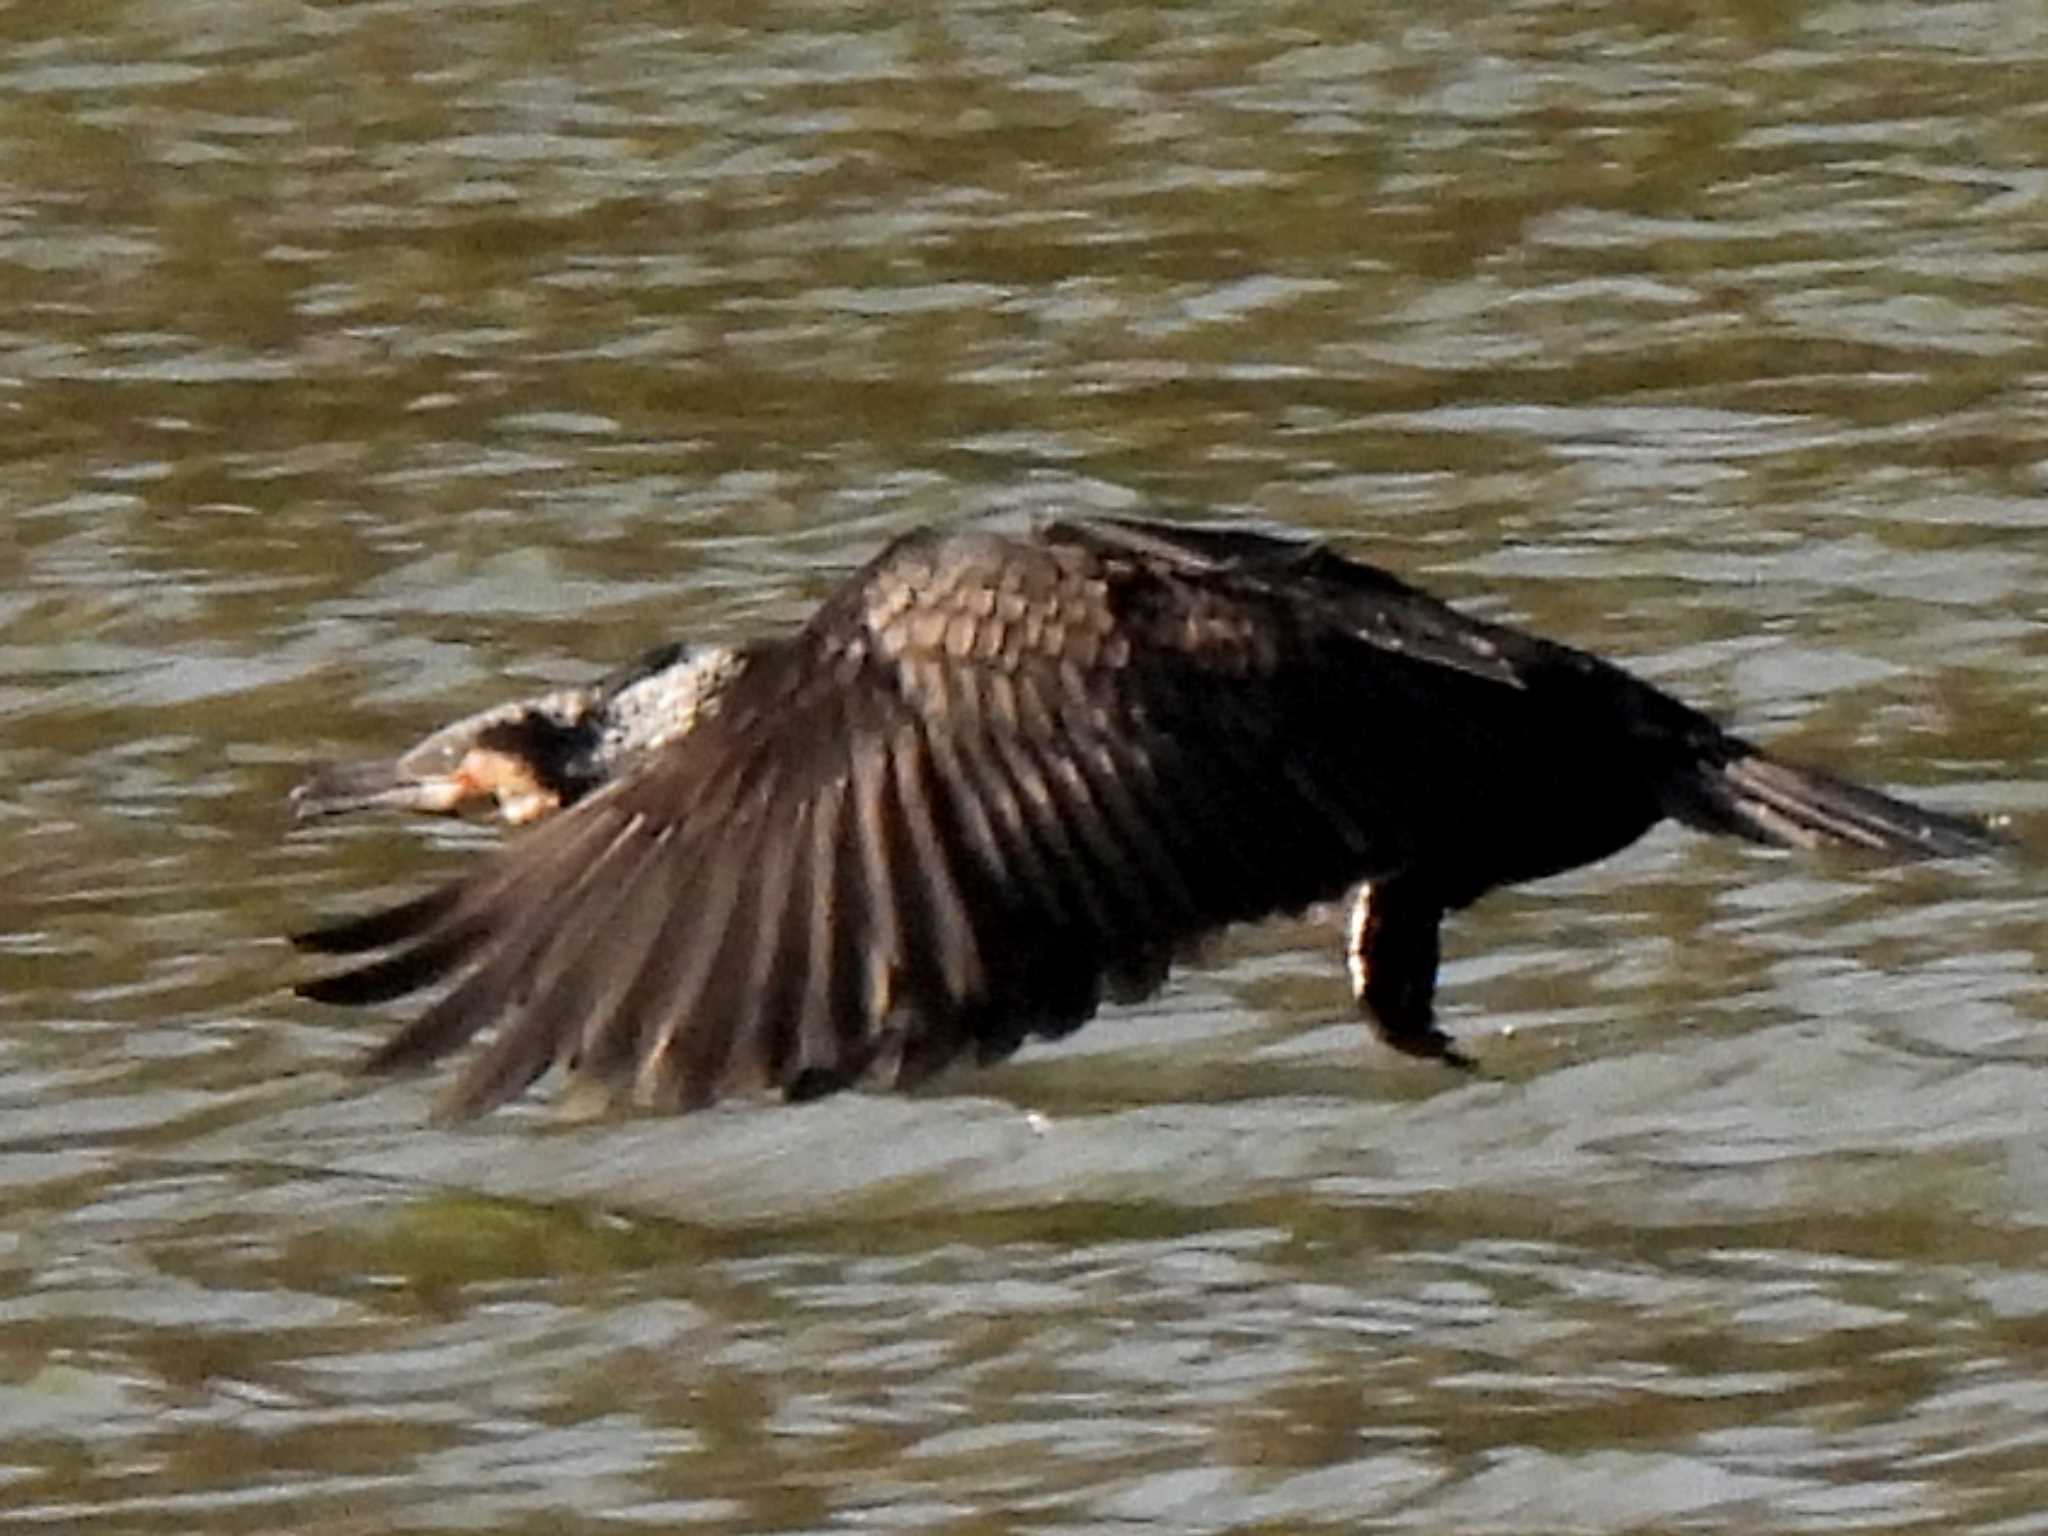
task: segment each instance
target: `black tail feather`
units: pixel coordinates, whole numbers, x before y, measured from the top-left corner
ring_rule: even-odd
[[[1672,812],[1689,825],[1770,844],[1804,849],[1845,847],[1898,856],[1964,856],[1994,852],[2010,846],[2010,839],[1987,821],[1926,808],[1750,747],[1723,760],[1700,760]]]

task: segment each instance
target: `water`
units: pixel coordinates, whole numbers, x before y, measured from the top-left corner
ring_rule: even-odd
[[[891,531],[996,507],[1186,508],[1320,529],[1473,606],[1613,654],[1754,734],[1938,803],[2000,811],[2048,839],[2047,200],[2040,159],[2048,28],[2031,4],[1022,7],[140,1],[0,7],[0,1291],[0,1527],[100,1531],[2027,1531],[2048,1529],[2048,1136],[2041,863],[1895,869],[1782,857],[1663,831],[1610,863],[1482,904],[1449,931],[1448,1023],[1491,1069],[1477,1082],[1389,1059],[1349,1024],[1328,932],[1287,922],[1232,937],[1156,1002],[923,1096],[568,1127],[542,1097],[458,1133],[426,1128],[427,1083],[363,1089],[350,1065],[390,1022],[296,1003],[285,928],[467,867],[488,833],[367,823],[291,831],[281,795],[312,759],[389,747],[506,692],[588,675],[665,637],[731,638],[791,618]]]

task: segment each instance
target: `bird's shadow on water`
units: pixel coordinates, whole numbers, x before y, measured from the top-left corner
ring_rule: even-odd
[[[403,1225],[443,1211],[489,1255],[500,1220],[474,1211],[550,1213],[544,1221],[648,1223],[717,1242],[810,1230],[923,1231],[936,1219],[1062,1230],[1102,1224],[1092,1212],[1117,1211],[1116,1222],[1208,1225],[1218,1207],[1286,1195],[1327,1176],[1371,1170],[1374,1144],[1417,1098],[1466,1100],[1508,1091],[1501,1084],[1441,1067],[1402,1062],[1383,1075],[1369,1071],[1366,1042],[1339,1083],[1326,1060],[1245,1061],[1237,1049],[1280,1041],[1296,1031],[1267,1026],[1210,1035],[1198,1057],[1136,1048],[1103,1049],[948,1075],[914,1095],[853,1091],[814,1104],[744,1101],[680,1117],[622,1114],[567,1122],[544,1094],[481,1120],[449,1127],[429,1123],[433,1078],[388,1081],[319,1070],[250,1090],[238,1111],[164,1153],[181,1164],[239,1168],[252,1177],[305,1180],[336,1208]]]
[[[2038,1212],[2041,1188],[2015,1147],[2038,1128],[2032,1064],[1974,1060],[1930,1082],[1922,1062],[1792,1020],[1587,1053],[1577,1030],[1532,1028],[1484,1045],[1492,1077],[1390,1059],[1340,1017],[1316,1027],[1178,1019],[1164,1006],[1145,1022],[1167,1036],[1183,1025],[1195,1049],[1061,1046],[979,1074],[955,1074],[916,1096],[853,1092],[799,1107],[748,1101],[682,1117],[621,1115],[568,1123],[545,1092],[481,1120],[447,1128],[427,1123],[436,1079],[369,1080],[321,1068],[231,1094],[237,1105],[126,1165],[105,1204],[116,1211],[175,1187],[181,1212],[172,1246],[211,1275],[222,1231],[255,1222],[265,1260],[301,1290],[389,1298],[392,1305],[454,1312],[507,1286],[651,1289],[719,1308],[749,1261],[843,1264],[856,1257],[1034,1245],[1085,1251],[1121,1241],[1206,1244],[1243,1229],[1305,1253],[1406,1244],[1419,1251],[1475,1239],[1654,1244],[1705,1230],[1780,1237],[1824,1207],[1856,1242],[1872,1246],[1924,1204],[1942,1209],[1941,1242],[1966,1242],[1986,1211]],[[1854,1115],[1819,1110],[1847,1097],[1864,1106]]]

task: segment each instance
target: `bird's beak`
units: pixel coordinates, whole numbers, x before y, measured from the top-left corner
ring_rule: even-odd
[[[450,766],[447,746],[437,737],[395,760],[320,765],[288,795],[295,821],[365,809],[394,809],[426,814],[454,815],[476,808],[493,809],[509,825],[524,825],[557,811],[562,803],[560,787],[543,779],[534,760],[517,752],[478,746],[463,749]]]
[[[455,814],[471,800],[490,793],[489,787],[476,782],[458,765],[453,772],[438,774],[407,773],[401,759],[370,762],[321,764],[289,792],[289,802],[294,820],[299,821],[367,809],[393,809],[430,814]]]

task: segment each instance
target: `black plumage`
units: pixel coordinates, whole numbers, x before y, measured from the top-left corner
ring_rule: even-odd
[[[1668,695],[1587,653],[1465,616],[1384,572],[1316,545],[1245,532],[1096,519],[1052,524],[1030,535],[923,531],[900,538],[835,591],[799,631],[718,653],[692,682],[689,720],[647,735],[613,732],[614,753],[564,800],[593,791],[451,886],[401,906],[302,935],[316,951],[383,954],[299,989],[330,1003],[376,1003],[452,977],[453,987],[373,1055],[376,1070],[420,1064],[495,1030],[440,1101],[443,1116],[474,1115],[517,1093],[557,1062],[654,1107],[687,1108],[763,1087],[808,1098],[864,1077],[913,1083],[965,1053],[987,1062],[1159,985],[1177,951],[1210,930],[1331,899],[1357,886],[1346,951],[1359,1005],[1388,1041],[1415,1054],[1461,1059],[1432,1018],[1440,920],[1493,887],[1574,868],[1626,846],[1661,818],[1783,846],[1845,845],[1899,855],[1979,853],[2001,841],[1983,822],[1923,809],[1764,753]]]

